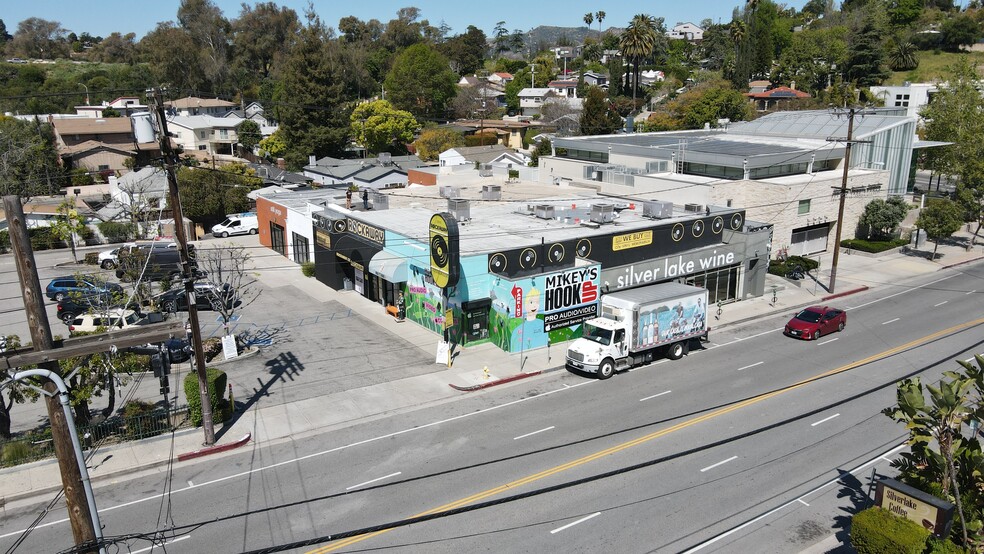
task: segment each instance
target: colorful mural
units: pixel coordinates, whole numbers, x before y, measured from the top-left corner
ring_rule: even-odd
[[[492,303],[489,318],[489,339],[505,351],[514,352],[544,347],[551,343],[563,342],[579,336],[582,322],[596,316],[600,291],[600,265],[592,265],[574,269],[511,281],[499,278],[495,280],[490,292]]]

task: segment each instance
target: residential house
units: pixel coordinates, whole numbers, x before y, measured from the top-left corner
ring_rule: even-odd
[[[578,80],[563,79],[565,80],[553,80],[548,83],[548,88],[552,89],[559,97],[570,98],[577,98],[577,92]]]
[[[498,84],[502,86],[506,85],[514,79],[513,75],[509,73],[505,72],[495,72],[490,75],[488,79],[489,82]]]
[[[811,94],[788,87],[776,87],[763,92],[745,93],[755,105],[756,111],[766,111],[795,100],[806,98],[811,98]]]
[[[196,152],[214,158],[218,156],[230,158],[235,156],[234,147],[238,142],[237,129],[244,120],[236,118],[217,117],[208,115],[196,115],[194,116],[169,116],[168,121],[168,130],[175,135],[174,140],[188,153]]]
[[[282,187],[286,189],[296,189],[301,187],[305,187],[311,183],[312,179],[301,174],[286,170],[283,158],[279,158],[277,165],[273,165],[265,163],[250,163],[246,165],[255,171],[256,177],[262,179],[263,186],[274,185]]]
[[[764,92],[768,90],[772,87],[771,81],[767,80],[754,80],[749,82],[749,93],[757,93]]]
[[[191,96],[170,101],[165,102],[165,107],[174,114],[185,117],[189,116],[206,115],[221,117],[238,106],[237,104],[225,100],[204,98]]]
[[[912,83],[906,82],[900,86],[873,86],[869,89],[875,96],[881,99],[886,107],[896,107],[905,108],[908,116],[913,117],[919,117],[919,111],[931,102],[934,96],[939,91],[939,85],[931,83]]]
[[[227,112],[224,117],[243,119],[249,119],[263,127],[276,125],[275,121],[267,117],[263,106],[257,102],[252,102],[243,108],[239,107],[235,107]]]
[[[141,103],[139,98],[134,96],[125,96],[117,98],[110,102],[103,102],[99,105],[95,105],[75,106],[76,114],[91,118],[102,118],[104,110],[112,109],[119,113],[120,116],[127,117],[142,112],[149,112],[149,107]]]
[[[103,221],[129,220],[133,217],[141,221],[152,221],[156,223],[161,215],[171,215],[167,208],[169,199],[169,185],[166,172],[158,167],[146,167],[118,177],[112,175],[109,179],[109,202],[99,206],[95,215]],[[144,229],[145,233],[158,234],[158,229]]]
[[[691,42],[698,42],[702,40],[703,36],[703,29],[693,23],[688,22],[684,23],[679,23],[667,31],[667,38],[674,39],[685,40]]]
[[[556,91],[551,88],[524,88],[518,94],[522,114],[531,116],[539,114],[543,103],[546,99],[557,95]]]
[[[460,78],[457,84],[458,86],[463,88],[470,87],[475,87],[479,85],[483,80],[474,75],[465,75]]]
[[[303,168],[303,175],[317,184],[327,186],[356,186],[360,188],[382,189],[403,187],[407,185],[407,170],[426,165],[416,155],[394,156],[382,152],[377,158],[351,159],[342,159],[327,157],[315,160],[312,155],[308,165]]]
[[[607,90],[608,86],[608,75],[591,71],[583,72],[583,80],[586,85],[597,86]]]
[[[481,131],[485,133],[495,133],[497,142],[507,147],[521,148],[523,143],[523,137],[527,129],[535,125],[530,120],[529,116],[519,116],[523,119],[506,117],[499,119],[478,119],[458,120],[451,124],[444,126],[465,136],[473,135]]]
[[[458,147],[447,150],[439,154],[440,166],[471,165],[478,163],[484,165],[505,166],[526,166],[529,160],[526,155],[513,149],[508,148],[500,144],[495,145],[466,147]]]
[[[92,172],[103,172],[107,175],[117,172],[127,172],[128,159],[133,159],[136,167],[144,165],[152,159],[160,156],[159,144],[154,140],[153,132],[145,133],[140,131],[143,125],[150,122],[145,118],[118,117],[106,118],[90,118],[86,117],[64,118],[48,117],[54,131],[59,154],[63,164],[69,168],[82,168]]]

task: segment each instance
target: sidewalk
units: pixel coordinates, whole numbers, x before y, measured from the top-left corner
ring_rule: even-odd
[[[254,442],[266,445],[318,434],[369,418],[382,417],[403,410],[443,402],[476,390],[564,368],[565,343],[520,354],[507,354],[489,343],[460,349],[450,369],[435,364],[433,372],[283,405],[250,408],[232,423],[215,430],[222,435],[216,445],[228,447],[248,436]],[[841,252],[834,294],[828,293],[824,286],[829,283],[832,254],[822,256],[818,278],[792,281],[769,274],[764,296],[723,306],[721,316],[711,321],[712,331],[777,313],[791,313],[806,305],[846,301],[833,299],[865,290],[888,290],[912,278],[984,259],[984,246],[976,245],[972,251],[957,244],[940,246],[937,261],[930,261],[918,252],[902,253],[897,249],[877,256]],[[283,270],[293,263],[275,256],[258,257],[260,265],[255,268],[258,278],[270,287],[293,285],[317,301],[335,300],[378,325],[395,331],[433,357],[437,335],[411,322],[398,322],[380,306],[351,291],[335,291],[296,271]],[[90,456],[89,471],[95,488],[138,472],[165,472],[172,452],[170,435],[101,449]],[[50,495],[60,488],[59,469],[54,459],[0,470],[0,506],[42,495]],[[173,450],[175,457],[201,450],[202,429],[175,432]],[[776,303],[772,303],[772,286],[776,289]],[[963,231],[954,236],[967,238],[971,235]]]

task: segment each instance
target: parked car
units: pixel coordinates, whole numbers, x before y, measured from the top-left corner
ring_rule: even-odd
[[[139,247],[120,248],[117,257],[116,276],[122,280],[127,281],[139,277],[146,281],[159,281],[167,278],[174,279],[180,279],[182,274],[181,254],[178,248],[145,248]],[[189,255],[192,268],[197,271],[197,263],[194,258],[195,254],[194,248],[189,245]]]
[[[784,332],[787,336],[808,340],[815,340],[826,334],[836,331],[842,331],[846,325],[847,316],[845,311],[827,306],[812,306],[802,310],[797,314],[785,325]]]
[[[195,286],[195,292],[196,306],[201,310],[221,311],[224,305],[227,309],[236,305],[237,301],[234,289],[227,283],[223,283],[221,286],[206,282],[197,282]],[[187,296],[183,287],[178,287],[162,293],[155,298],[155,302],[164,313],[188,310]]]
[[[146,314],[141,314],[133,310],[117,308],[106,312],[87,313],[77,317],[69,325],[69,333],[94,332],[102,328],[109,330],[125,329],[149,324],[162,322],[164,319],[162,314],[158,312],[153,312]]]
[[[256,214],[251,212],[245,212],[237,214],[228,214],[227,219],[222,222],[212,226],[211,231],[213,236],[225,238],[231,235],[250,234],[256,234],[258,231],[258,219]]]
[[[83,314],[94,312],[104,312],[122,307],[123,297],[119,297],[107,298],[99,295],[95,296],[78,296],[72,295],[64,298],[58,302],[56,307],[57,317],[67,325],[71,324],[75,318]],[[131,301],[126,307],[138,313],[142,313],[137,302]]]
[[[89,275],[87,276],[71,276],[57,277],[51,280],[47,286],[45,293],[51,300],[60,301],[73,293],[77,293],[86,296],[103,296],[110,298],[115,295],[123,293],[123,288],[118,284],[108,282],[99,276]]]
[[[177,249],[177,243],[172,241],[142,241],[140,242],[130,242],[113,249],[100,252],[98,256],[98,265],[103,269],[109,270],[117,268],[118,263],[118,256],[121,249],[133,247],[150,248]]]

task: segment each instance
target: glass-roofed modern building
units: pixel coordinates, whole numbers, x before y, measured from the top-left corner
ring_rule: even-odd
[[[775,112],[750,122],[734,123],[724,128],[692,131],[556,138],[551,156],[540,157],[541,178],[559,185],[590,186],[602,193],[640,200],[661,200],[684,206],[693,211],[702,211],[709,206],[745,209],[748,219],[774,224],[773,251],[783,249],[790,254],[809,255],[831,250],[843,178],[849,119],[846,112],[826,111]],[[854,120],[842,238],[853,237],[864,206],[873,199],[911,192],[917,119],[905,115],[904,109],[877,109],[857,115]]]

